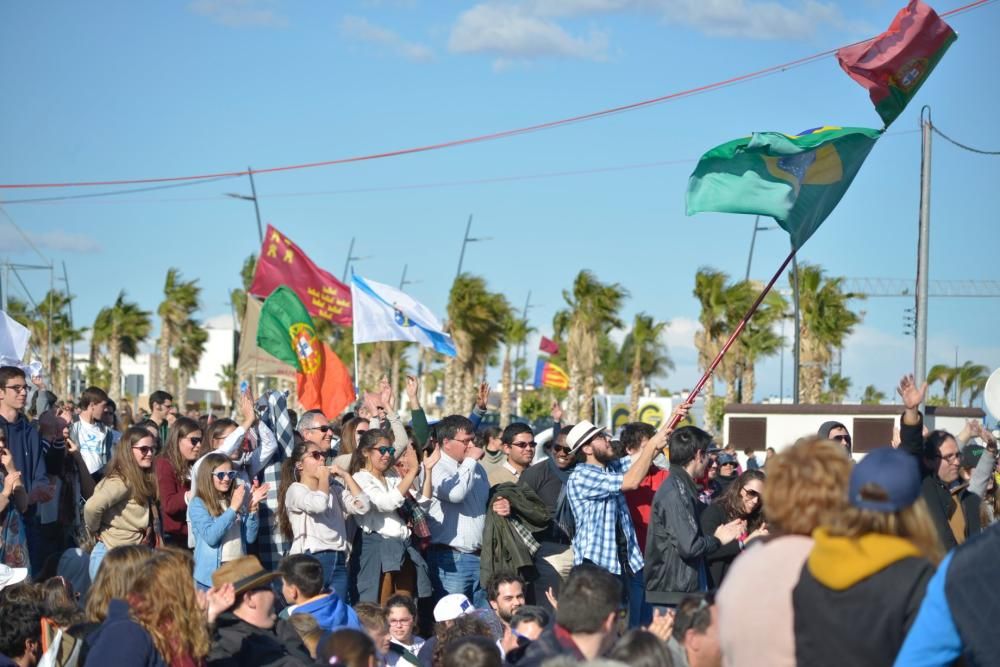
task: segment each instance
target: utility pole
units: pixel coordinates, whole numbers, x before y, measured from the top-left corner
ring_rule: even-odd
[[[793,388],[793,404],[797,405],[800,401],[800,353],[801,341],[799,285],[797,264],[797,260],[794,256],[792,260],[793,278],[794,324],[793,374],[793,380],[792,384]]]
[[[755,247],[755,242],[758,231],[768,231],[778,228],[775,226],[766,225],[762,226],[759,225],[760,217],[759,215],[754,218],[754,226],[748,258],[745,280],[749,281],[753,255]]]
[[[491,237],[486,237],[474,238],[469,236],[473,217],[470,213],[468,220],[462,243],[456,276],[456,280],[461,275],[466,247],[468,243],[485,241],[493,239]]]
[[[70,360],[69,369],[67,369],[68,378],[67,380],[66,395],[70,396],[74,395],[75,381],[74,373],[76,368],[75,361],[75,336],[71,333],[70,337]],[[70,323],[70,329],[72,333],[75,329],[73,314],[70,286],[68,279],[68,274],[65,261],[62,261],[63,279],[66,289],[68,304]]]
[[[926,380],[927,374],[926,362],[928,305],[929,235],[931,168],[931,118],[930,107],[925,105],[921,110],[920,118],[922,135],[918,244],[916,291],[914,372],[918,386]]]
[[[512,383],[515,388],[517,385],[517,381],[516,377],[517,371],[520,367],[523,359],[526,355],[526,341],[522,341],[518,346],[515,359],[515,367],[513,375]],[[531,292],[529,289],[527,296],[522,315],[522,319],[526,326],[528,312],[531,307],[530,299],[531,297]]]
[[[353,251],[356,239],[352,236],[350,243],[342,278],[342,282],[346,283],[349,269],[351,266],[352,262],[354,262],[371,258],[371,256],[354,256]],[[405,268],[404,270],[404,280],[405,278]]]
[[[263,245],[263,231],[259,208],[258,200],[255,185],[252,168],[248,165],[248,174],[251,187],[252,197],[255,209],[256,219],[260,243]]]

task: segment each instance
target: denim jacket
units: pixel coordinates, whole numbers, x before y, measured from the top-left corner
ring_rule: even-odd
[[[188,508],[195,543],[194,556],[194,578],[197,583],[208,587],[212,587],[212,574],[221,564],[222,545],[225,536],[234,521],[240,520],[241,546],[245,555],[247,543],[256,542],[260,522],[257,513],[238,514],[231,508],[227,508],[220,516],[212,517],[201,498],[193,497]]]

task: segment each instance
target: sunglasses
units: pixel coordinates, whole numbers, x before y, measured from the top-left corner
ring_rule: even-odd
[[[760,493],[752,489],[744,488],[743,491],[749,497],[757,499],[761,497]]]
[[[317,450],[312,451],[307,454],[316,461],[332,461],[334,457],[331,453],[327,453]]]
[[[374,449],[381,455],[386,455],[393,456],[395,453],[395,448],[390,446],[382,446]]]
[[[552,450],[557,453],[561,453],[568,454],[572,452],[572,450],[570,447],[561,445],[553,445]]]
[[[524,449],[525,448],[536,448],[537,444],[534,440],[529,442],[511,442],[511,446],[520,448]]]
[[[203,437],[192,437],[188,439],[192,447],[196,447],[200,445],[203,441]]]
[[[850,435],[835,435],[832,439],[839,442],[846,444],[851,444],[852,440]]]
[[[323,425],[319,426],[311,427],[305,430],[319,430],[323,433],[330,431],[332,427],[328,425]]]
[[[221,482],[227,480],[232,481],[237,475],[236,471],[216,471],[212,473],[215,478]]]
[[[151,446],[134,446],[132,449],[140,452],[141,456],[145,457],[146,456],[150,455],[156,451],[156,448]]]

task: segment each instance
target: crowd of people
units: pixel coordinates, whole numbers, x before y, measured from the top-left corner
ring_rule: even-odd
[[[996,439],[978,421],[958,433],[924,429],[920,408],[927,388],[904,376],[898,390],[904,407],[897,439],[853,462],[851,436],[845,425],[830,421],[779,452],[720,447],[709,433],[693,425],[659,429],[636,421],[613,434],[588,421],[563,425],[560,405],[552,405],[552,437],[540,448],[531,425],[515,422],[500,430],[482,424],[490,388],[483,384],[471,413],[428,422],[414,377],[405,381],[410,424],[401,420],[391,386],[385,380],[345,415],[295,414],[280,391],[241,395],[235,420],[178,411],[169,392],[152,392],[148,415],[117,408],[102,388],[89,387],[74,401],[60,399],[19,367],[6,366],[0,377],[0,665],[285,666],[306,665],[456,667],[602,665],[717,667],[721,665],[989,665],[1000,656],[1000,636],[992,630],[992,578],[1000,535]],[[685,420],[690,405],[682,404],[673,415]]]

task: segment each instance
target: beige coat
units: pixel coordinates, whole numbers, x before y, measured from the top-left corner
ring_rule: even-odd
[[[120,477],[107,477],[97,484],[93,494],[86,502],[84,509],[84,517],[87,529],[110,549],[118,546],[142,543],[151,523],[150,508],[137,502],[131,498],[131,491]]]

